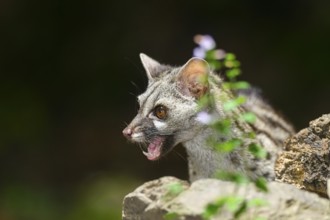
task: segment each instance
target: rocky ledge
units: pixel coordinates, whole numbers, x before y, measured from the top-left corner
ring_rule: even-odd
[[[327,180],[330,179],[330,113],[315,120],[311,121],[309,127],[302,130],[287,140],[285,146],[284,150],[279,156],[276,162],[275,166],[276,180],[294,185],[298,188],[316,193],[324,197],[327,197]]]
[[[292,137],[287,140],[284,150],[279,156],[275,164],[276,182],[272,182],[268,184],[269,193],[265,193],[261,192],[252,185],[244,185],[238,186],[232,183],[214,179],[205,179],[196,181],[191,184],[173,177],[165,177],[145,183],[134,191],[126,196],[123,203],[123,220],[154,220],[163,219],[202,220],[207,205],[227,196],[235,195],[236,198],[244,198],[247,200],[258,198],[266,203],[261,206],[254,206],[249,208],[243,214],[240,219],[256,219],[256,217],[262,217],[266,219],[292,219],[303,220],[307,219],[330,220],[330,173],[330,113],[313,121],[311,121],[309,127],[302,130]],[[222,211],[217,213],[212,219],[233,219],[233,213],[224,208]]]
[[[240,219],[256,219],[256,217],[262,217],[270,220],[287,219],[304,220],[309,219],[330,220],[330,204],[329,200],[320,197],[316,194],[300,190],[293,186],[288,184],[273,182],[268,184],[269,193],[264,193],[259,191],[252,185],[243,185],[239,187],[232,183],[214,179],[204,179],[194,182],[189,186],[187,182],[178,179],[173,177],[162,177],[162,178],[148,182],[139,187],[133,192],[129,194],[124,198],[123,209],[123,220],[150,220],[173,219],[196,220],[202,220],[205,208],[208,204],[216,201],[217,199],[232,195],[245,198],[248,200],[258,198],[265,202],[264,206],[248,208],[246,212],[242,215]],[[232,213],[225,209],[218,213],[213,219],[233,219]],[[177,185],[182,187],[179,192],[173,193],[171,188]]]

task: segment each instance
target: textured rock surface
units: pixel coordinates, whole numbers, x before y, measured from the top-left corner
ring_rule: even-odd
[[[317,193],[323,197],[330,197],[330,113],[310,122],[309,127],[302,130],[291,138],[287,140],[284,151],[279,156],[275,165],[276,180],[280,182],[272,182],[268,184],[269,194],[262,193],[257,190],[251,185],[246,185],[238,187],[235,184],[214,179],[206,179],[195,181],[190,187],[187,182],[171,177],[164,177],[144,184],[128,195],[124,198],[123,209],[123,220],[153,220],[164,219],[165,214],[173,217],[168,219],[203,220],[202,215],[207,204],[214,202],[217,198],[235,194],[247,199],[260,198],[267,201],[268,205],[260,207],[249,208],[247,212],[243,215],[241,219],[255,219],[256,216],[268,219],[276,219],[303,220],[307,219],[330,220],[330,200],[318,196]],[[232,219],[231,213],[223,209],[214,219]],[[308,191],[299,190],[303,189]]]
[[[253,219],[257,216],[269,219],[293,219],[298,220],[307,219],[330,220],[330,201],[320,197],[313,193],[300,190],[291,185],[275,182],[269,183],[269,193],[264,193],[257,191],[253,185],[244,185],[237,188],[232,182],[226,182],[214,179],[205,179],[196,181],[189,187],[187,183],[172,177],[164,177],[159,179],[145,183],[124,198],[123,211],[123,220],[154,220],[163,219],[166,214],[171,213],[176,217],[172,219],[199,220],[203,219],[202,214],[206,205],[220,197],[234,194],[248,199],[257,198],[264,199],[268,204],[264,206],[248,209],[249,211],[244,214],[241,219]],[[183,184],[182,192],[171,195],[170,190],[172,184]],[[213,219],[231,219],[231,213],[227,211],[222,211]]]
[[[164,177],[162,178],[151,181],[145,183],[139,187],[133,192],[125,196],[123,204],[123,220],[143,220],[154,219],[156,220],[158,216],[163,216],[166,212],[162,207],[166,201],[173,197],[169,195],[170,187],[175,184],[179,184],[183,186],[183,190],[188,188],[188,183],[173,177]]]
[[[311,121],[309,127],[302,130],[291,138],[287,140],[284,151],[279,156],[276,162],[275,171],[277,180],[283,182],[295,185],[298,188],[314,192],[325,197],[327,196],[327,180],[330,179],[330,114],[327,114],[313,121]]]

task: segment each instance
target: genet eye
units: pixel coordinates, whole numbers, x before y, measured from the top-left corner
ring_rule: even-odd
[[[159,105],[155,107],[154,110],[154,114],[157,118],[161,119],[165,119],[167,115],[167,109],[166,107],[162,105]]]

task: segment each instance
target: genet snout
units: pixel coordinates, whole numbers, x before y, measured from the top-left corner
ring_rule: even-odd
[[[132,134],[133,132],[131,128],[127,127],[122,131],[122,132],[124,136],[128,139],[131,139],[132,138]]]

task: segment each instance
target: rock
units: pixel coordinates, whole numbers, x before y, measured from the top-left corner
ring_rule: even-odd
[[[241,217],[241,219],[255,219],[257,216],[269,219],[307,219],[330,220],[330,205],[329,200],[320,197],[316,194],[300,190],[291,185],[275,182],[268,183],[269,193],[264,193],[259,191],[252,185],[245,185],[237,186],[231,182],[227,182],[214,179],[203,179],[193,182],[190,187],[187,182],[171,177],[165,177],[148,182],[139,187],[133,192],[129,194],[124,198],[123,209],[123,220],[148,220],[169,219],[202,220],[205,208],[208,204],[226,196],[233,195],[250,200],[250,199],[259,198],[267,202],[265,206],[249,208]],[[232,213],[227,210],[223,210],[216,215],[213,219],[232,219]],[[180,189],[173,193],[173,185]]]
[[[304,129],[286,141],[285,147],[284,151],[280,153],[275,165],[275,170],[276,180],[282,182],[292,184],[301,189],[302,189],[317,193],[323,197],[327,197],[327,180],[330,179],[330,114],[327,114],[313,121],[311,121],[309,127]]]
[[[160,219],[197,220],[201,220],[208,204],[219,201],[219,198],[225,198],[231,196],[249,201],[252,199],[259,198],[268,204],[260,207],[250,207],[242,215],[240,219],[256,219],[256,217],[262,217],[268,219],[292,219],[303,220],[307,219],[330,220],[330,201],[325,198],[330,197],[330,113],[310,122],[309,126],[287,140],[284,149],[277,158],[275,166],[276,182],[270,182],[268,185],[269,193],[264,193],[259,191],[252,185],[242,185],[238,186],[231,182],[226,182],[214,179],[202,179],[194,182],[190,185],[186,182],[173,177],[165,177],[145,183],[134,191],[126,196],[123,203],[123,220],[156,220]],[[213,219],[233,219],[233,213],[227,208],[222,208]]]
[[[172,198],[171,192],[171,187],[176,186],[182,186],[182,190],[188,188],[188,183],[173,177],[165,177],[144,183],[143,185],[139,187],[133,192],[125,196],[124,200],[123,211],[123,220],[132,220],[145,219],[156,220],[158,216],[163,216],[166,212],[160,208],[162,203]]]
[[[330,179],[328,179],[327,183],[327,187],[328,191],[327,191],[329,199],[330,197]]]

